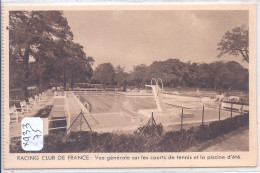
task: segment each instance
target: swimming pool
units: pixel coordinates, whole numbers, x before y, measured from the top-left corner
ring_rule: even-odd
[[[153,97],[127,97],[123,95],[115,94],[81,94],[80,96],[93,107],[89,110],[91,114],[109,113],[116,112],[126,112],[128,113],[132,116],[137,116],[139,108],[140,109],[156,109],[156,105],[154,101],[153,102]]]

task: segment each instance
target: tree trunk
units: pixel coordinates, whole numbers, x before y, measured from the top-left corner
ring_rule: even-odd
[[[54,85],[56,92],[57,90],[57,86],[58,88],[57,84],[58,80],[57,82],[57,71],[55,67],[54,72]],[[53,87],[53,86],[52,85],[52,87]]]
[[[242,50],[239,50],[245,61],[249,63],[249,57],[247,53],[245,55]]]
[[[66,69],[64,67],[64,78],[63,82],[64,90],[66,90],[66,82],[67,84],[66,77]]]
[[[23,82],[22,89],[24,93],[24,97],[27,98],[28,96],[28,91],[27,86],[28,88],[29,71],[29,45],[25,50],[24,56],[22,57],[23,59],[23,64],[24,74],[24,78]]]
[[[57,75],[55,71],[55,90],[57,90],[57,81],[58,83],[57,79]]]
[[[42,77],[42,73],[41,71],[38,77],[38,81],[39,80],[38,86],[41,92],[44,88],[44,82]]]
[[[71,86],[70,86],[72,90],[74,83],[74,79],[73,72],[72,70],[71,79]]]
[[[214,89],[217,90],[217,82],[215,78],[214,83]]]

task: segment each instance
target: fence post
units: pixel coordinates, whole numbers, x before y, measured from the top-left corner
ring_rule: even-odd
[[[231,102],[231,120],[232,118],[232,110],[233,104]]]
[[[204,107],[203,105],[202,117],[202,124],[203,126],[204,118]]]
[[[221,108],[221,104],[219,104],[219,122],[220,120],[220,114]]]
[[[152,125],[153,123],[156,127],[157,125],[154,118],[153,113],[152,111]]]
[[[183,121],[183,109],[182,107],[181,120],[181,129],[182,131]]]
[[[82,116],[80,116],[80,131],[82,131]]]
[[[242,103],[241,111],[241,115],[243,115],[243,105]]]

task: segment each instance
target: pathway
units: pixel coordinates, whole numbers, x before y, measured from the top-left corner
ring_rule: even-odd
[[[249,151],[249,130],[247,126],[244,127],[241,127],[235,131],[230,132],[230,133],[219,136],[214,139],[203,142],[196,146],[191,147],[184,152],[216,152],[235,151]]]
[[[203,152],[213,152],[234,151],[249,151],[249,129],[242,129],[244,130],[239,130],[236,132],[234,132],[229,135],[224,135],[222,139],[217,143],[214,145],[210,146],[202,151]]]

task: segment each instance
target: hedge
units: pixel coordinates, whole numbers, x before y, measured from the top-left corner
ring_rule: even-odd
[[[242,126],[248,126],[249,122],[249,115],[242,115],[229,118],[224,120],[211,122],[207,125],[201,125],[196,127],[192,127],[187,130],[183,129],[179,131],[170,131],[165,133],[161,132],[163,128],[161,124],[157,125],[150,125],[143,130],[145,127],[139,127],[134,133],[130,134],[102,133],[93,132],[92,134],[89,132],[72,132],[69,134],[63,133],[55,134],[51,134],[44,137],[44,148],[39,152],[46,153],[59,153],[82,152],[179,152],[184,151],[190,147],[201,143],[201,142],[209,140],[230,132]],[[24,152],[21,147],[20,137],[11,138],[10,148],[10,152]]]

